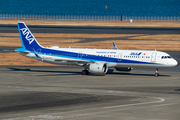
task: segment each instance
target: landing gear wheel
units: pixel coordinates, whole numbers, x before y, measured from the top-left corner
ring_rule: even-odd
[[[155,77],[158,77],[159,75],[159,73],[155,73]]]
[[[82,75],[88,75],[89,73],[89,71],[87,70],[83,70],[82,73]]]
[[[155,77],[158,77],[159,76],[158,69],[156,69],[155,72]]]

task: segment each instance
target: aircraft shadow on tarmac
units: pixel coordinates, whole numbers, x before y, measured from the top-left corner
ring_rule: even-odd
[[[140,73],[136,74],[137,73],[123,73],[122,73],[115,72],[110,74],[114,74],[124,75],[135,76],[154,76],[154,74],[147,74],[143,73],[145,74]],[[158,76],[171,77],[171,75],[161,75],[161,74]]]
[[[59,75],[81,75],[81,72],[67,71],[62,71],[58,70],[60,71],[56,71],[42,70],[34,70],[28,69],[14,68],[9,68],[10,70],[15,71],[24,71],[31,72],[35,72],[39,73],[37,72],[48,73],[59,73],[57,76]],[[39,75],[42,76],[56,76],[55,74],[47,75],[48,74],[44,75]],[[63,74],[61,74],[61,73],[62,73]]]
[[[51,74],[47,75],[49,74],[41,75],[37,75],[40,76],[53,76],[68,75],[81,75],[81,72],[67,71],[59,71],[61,70],[56,71],[42,70],[34,70],[28,69],[14,68],[9,68],[10,70],[15,71],[20,71],[35,72],[40,72],[45,73],[43,72],[50,73],[60,73],[58,74]],[[137,76],[154,76],[154,74],[145,74],[143,73],[144,74],[140,73],[136,74],[137,73],[126,73],[122,72],[124,73],[118,72],[112,72],[114,73],[111,72],[106,74],[111,75],[122,75]],[[93,76],[103,76],[101,75],[91,74],[91,73],[88,75]],[[161,74],[158,76],[171,77],[171,75],[161,75]]]

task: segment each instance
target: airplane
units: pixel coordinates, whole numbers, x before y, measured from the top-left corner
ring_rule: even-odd
[[[21,54],[27,57],[34,58],[34,59],[49,63],[61,65],[77,65],[85,68],[82,71],[82,75],[87,75],[90,73],[104,75],[106,74],[109,68],[114,68],[118,71],[131,71],[133,67],[134,68],[150,68],[155,69],[155,77],[159,76],[158,69],[175,67],[178,64],[176,60],[174,59],[168,54],[164,52],[159,51],[135,50],[121,50],[117,49],[116,45],[113,43],[114,47],[114,49],[93,49],[71,48],[59,48],[58,46],[48,47],[42,47],[37,41],[33,35],[24,22],[17,22],[19,32],[22,46],[22,48],[19,48],[15,49],[16,52]]]

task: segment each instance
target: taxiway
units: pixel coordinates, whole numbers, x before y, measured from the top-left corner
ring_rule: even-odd
[[[66,67],[62,66],[52,67],[51,66],[45,67],[38,67],[28,66],[24,67],[20,66],[0,66],[0,103],[1,101],[0,110],[0,119],[16,120],[33,119],[39,120],[42,119],[53,120],[66,119],[80,120],[78,119],[97,120],[104,120],[135,119],[142,120],[159,119],[178,120],[180,117],[179,113],[180,109],[180,77],[179,72],[180,68],[179,66],[175,67],[177,69],[168,69],[160,70],[160,77],[154,77],[154,71],[151,69],[135,69],[128,73],[115,71],[104,76],[96,76],[92,74],[87,76],[81,75],[82,68],[78,67]]]

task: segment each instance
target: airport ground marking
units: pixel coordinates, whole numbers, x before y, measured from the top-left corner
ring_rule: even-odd
[[[170,104],[166,104],[154,105],[150,107],[158,107],[162,106],[175,105],[179,103],[168,103]]]
[[[8,86],[12,86],[13,85],[21,82],[25,80],[24,79],[20,77],[16,76],[8,75],[12,77],[20,78],[21,80],[11,84],[8,84],[0,85],[0,87]]]

